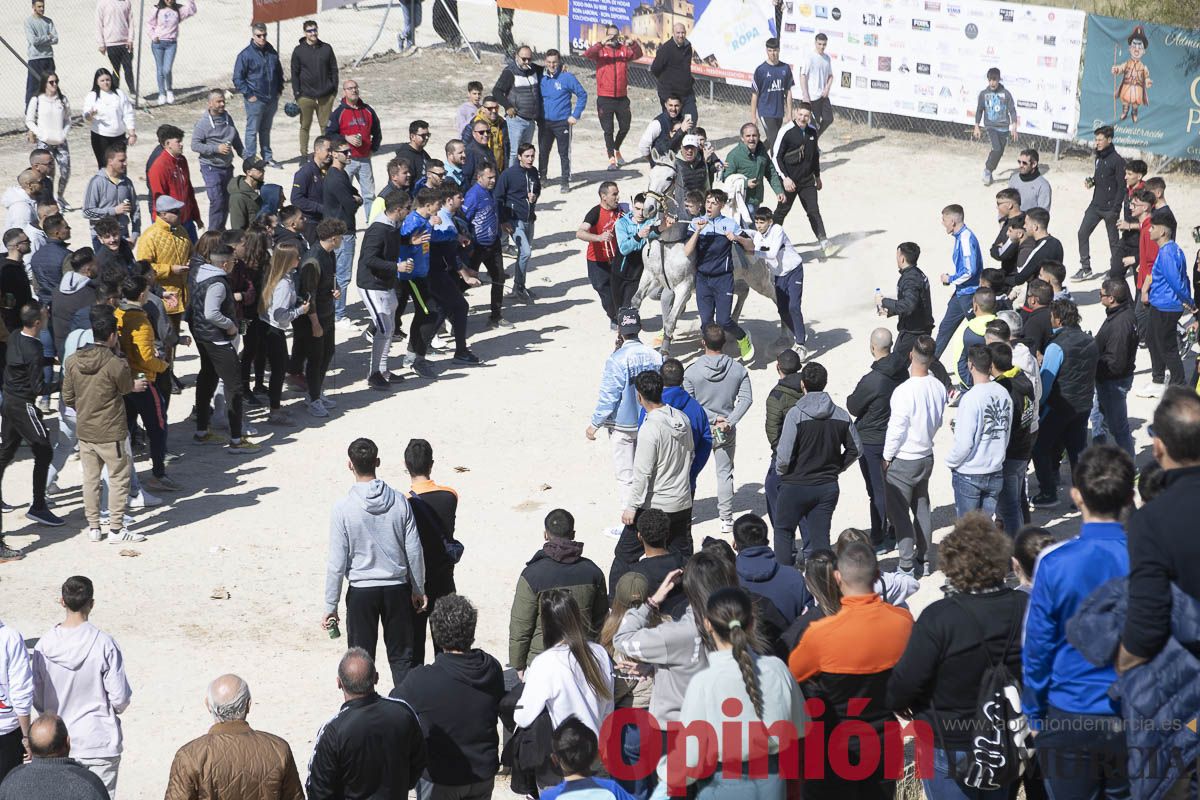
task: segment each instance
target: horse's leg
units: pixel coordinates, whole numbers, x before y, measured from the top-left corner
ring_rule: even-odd
[[[731,316],[732,321],[736,324],[739,322],[742,310],[749,293],[750,289],[749,285],[744,281],[740,280],[735,280],[734,293],[735,297],[735,301]]]

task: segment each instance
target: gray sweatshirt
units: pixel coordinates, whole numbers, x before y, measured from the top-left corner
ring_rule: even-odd
[[[380,479],[367,482],[355,482],[347,496],[336,504],[331,514],[330,541],[326,580],[325,600],[327,612],[337,612],[343,578],[348,578],[351,587],[373,587],[409,584],[414,594],[424,594],[425,569],[420,539],[408,501]]]
[[[963,474],[978,475],[998,473],[1002,470],[1012,426],[1013,411],[1011,397],[1005,388],[993,381],[976,385],[963,395],[955,422],[954,446],[945,459],[946,467]]]
[[[38,17],[34,14],[26,18],[24,28],[27,41],[27,59],[46,59],[53,58],[53,46],[59,42],[58,34],[54,22],[47,16]]]
[[[203,311],[205,320],[229,334],[229,340],[217,340],[213,343],[232,346],[233,338],[236,334],[237,322],[222,313],[221,307],[227,297],[227,285],[223,282],[216,282],[209,287],[204,297],[204,307]],[[197,285],[209,279],[226,276],[226,272],[222,268],[209,264],[203,264],[197,271],[195,281]],[[234,328],[234,333],[230,334],[229,328]]]
[[[711,425],[719,415],[725,417],[731,427],[735,427],[752,405],[752,390],[749,375],[744,366],[725,355],[712,355],[706,353],[685,370],[683,388],[696,399],[704,409]]]
[[[647,413],[638,432],[634,463],[634,476],[630,493],[629,508],[655,508],[669,513],[689,509],[692,505],[690,472],[694,454],[694,443],[688,418],[680,411],[670,406],[663,406]]]
[[[677,722],[690,679],[708,666],[707,652],[698,630],[690,607],[679,620],[668,620],[655,627],[649,627],[649,606],[644,604],[627,612],[613,640],[614,647],[631,659],[655,667],[654,681],[649,710],[662,728],[670,721]]]
[[[88,219],[91,235],[95,235],[94,225],[96,220],[105,216],[116,216],[121,225],[121,236],[127,239],[133,238],[141,232],[141,221],[136,189],[128,176],[124,176],[114,183],[102,168],[90,180],[85,190],[83,205],[83,216]],[[129,201],[132,210],[127,214],[117,215],[114,208],[123,201]],[[130,236],[131,229],[134,236]]]
[[[285,276],[274,287],[267,312],[259,316],[262,320],[277,329],[285,331],[289,329],[292,321],[299,316],[299,306],[294,275],[295,271]]]
[[[243,144],[232,117],[226,112],[217,117],[206,111],[195,124],[191,144],[191,149],[199,155],[199,165],[217,169],[225,169],[232,166],[235,154],[240,157],[243,153]],[[233,147],[228,154],[222,155],[217,148],[223,144],[229,144]]]

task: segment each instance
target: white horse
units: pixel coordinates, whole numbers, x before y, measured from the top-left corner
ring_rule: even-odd
[[[686,254],[684,244],[688,235],[686,222],[679,222],[667,229],[662,237],[648,244],[643,259],[645,269],[637,292],[631,302],[638,308],[645,297],[661,288],[663,331],[660,353],[668,355],[677,324],[695,288],[695,259]],[[735,303],[732,318],[736,322],[751,288],[775,303],[774,283],[768,267],[761,259],[747,254],[740,247],[734,249]],[[671,161],[656,160],[651,167],[644,208],[645,217],[650,218],[673,211],[677,217],[686,215],[686,211],[670,208],[673,204],[672,192],[677,174]],[[740,210],[733,197],[727,208],[742,225],[753,227],[744,203],[745,177],[737,175],[725,182],[727,186],[740,183]]]

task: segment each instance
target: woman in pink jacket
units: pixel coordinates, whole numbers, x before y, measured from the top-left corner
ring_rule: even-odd
[[[98,0],[95,12],[95,18],[97,45],[100,53],[107,56],[112,66],[115,79],[119,78],[123,68],[128,90],[132,91],[134,85],[132,49],[132,0]]]
[[[172,72],[177,46],[177,41],[180,23],[197,12],[194,0],[158,0],[156,7],[146,21],[146,33],[151,39],[151,47],[156,63],[156,73],[158,88],[158,105],[171,104],[175,101],[172,87]]]

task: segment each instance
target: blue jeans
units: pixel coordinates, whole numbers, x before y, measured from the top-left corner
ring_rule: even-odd
[[[177,41],[161,41],[150,44],[156,67],[156,75],[159,98],[163,98],[167,92],[173,90],[173,78],[172,73],[177,47]]]
[[[952,485],[955,501],[955,513],[958,518],[972,511],[980,510],[990,518],[994,515],[1003,482],[1003,471],[980,475],[965,474],[952,470]]]
[[[229,196],[228,185],[233,176],[233,167],[218,168],[201,163],[200,168],[201,174],[204,180],[206,193],[209,201],[209,216],[208,226],[209,230],[219,231],[223,229],[228,218]]]
[[[341,294],[335,302],[335,321],[344,319],[348,288],[353,276],[353,270],[356,240],[356,234],[348,233],[342,236],[342,243],[336,252],[336,282]]]
[[[518,250],[514,271],[514,288],[518,290],[525,288],[528,265],[532,249],[532,242],[535,235],[534,231],[535,221],[528,221],[512,220],[513,230],[512,236]]]
[[[1131,457],[1135,455],[1130,423],[1128,418],[1127,395],[1133,385],[1133,375],[1124,378],[1095,381],[1095,400],[1091,415],[1092,438],[1095,443],[1103,443],[1110,434],[1116,445],[1127,452]]]
[[[946,311],[939,325],[935,341],[935,354],[939,359],[946,349],[959,325],[970,314],[972,303],[972,295],[961,295],[957,294],[952,295],[948,302]]]
[[[370,208],[375,198],[375,188],[372,167],[369,158],[352,158],[346,169],[347,174],[352,180],[357,179],[363,201],[362,209],[364,216],[364,221],[369,221]]]
[[[1005,459],[1002,472],[1002,484],[996,506],[996,513],[1003,525],[1006,534],[1010,537],[1014,537],[1021,527],[1023,522],[1021,499],[1024,495],[1024,487],[1029,463],[1027,459]]]
[[[697,307],[702,326],[715,322],[737,339],[743,339],[746,334],[731,318],[733,303],[734,275],[730,272],[725,274],[712,276],[698,273],[696,277],[696,286],[695,291]]]
[[[509,154],[508,167],[517,164],[517,151],[519,144],[532,143],[535,133],[535,121],[526,119],[519,116],[507,117],[509,145]]]
[[[1008,787],[989,791],[983,791],[964,786],[955,779],[951,763],[956,765],[967,755],[962,752],[950,752],[936,747],[934,753],[934,776],[921,780],[926,800],[1007,800],[1009,792]]]
[[[404,49],[408,45],[415,45],[415,33],[422,21],[422,0],[401,0],[398,6],[401,19],[400,32],[397,38],[399,49]]]
[[[806,340],[806,335],[801,305],[803,292],[804,270],[802,264],[787,273],[774,279],[775,296],[778,312],[782,321],[793,332],[796,345],[803,345]]]
[[[274,117],[278,106],[279,97],[267,99],[258,96],[253,102],[245,98],[246,125],[244,142],[245,146],[244,157],[248,158],[258,153],[258,144],[261,137],[261,157],[267,161],[273,160],[273,156],[270,143],[270,135]]]
[[[1127,800],[1131,796],[1128,769],[1128,755],[1122,720],[1118,717],[1067,712],[1050,705],[1043,726],[1037,738],[1037,758],[1043,772],[1046,791],[1051,800],[1088,800],[1103,798],[1110,800]]]

